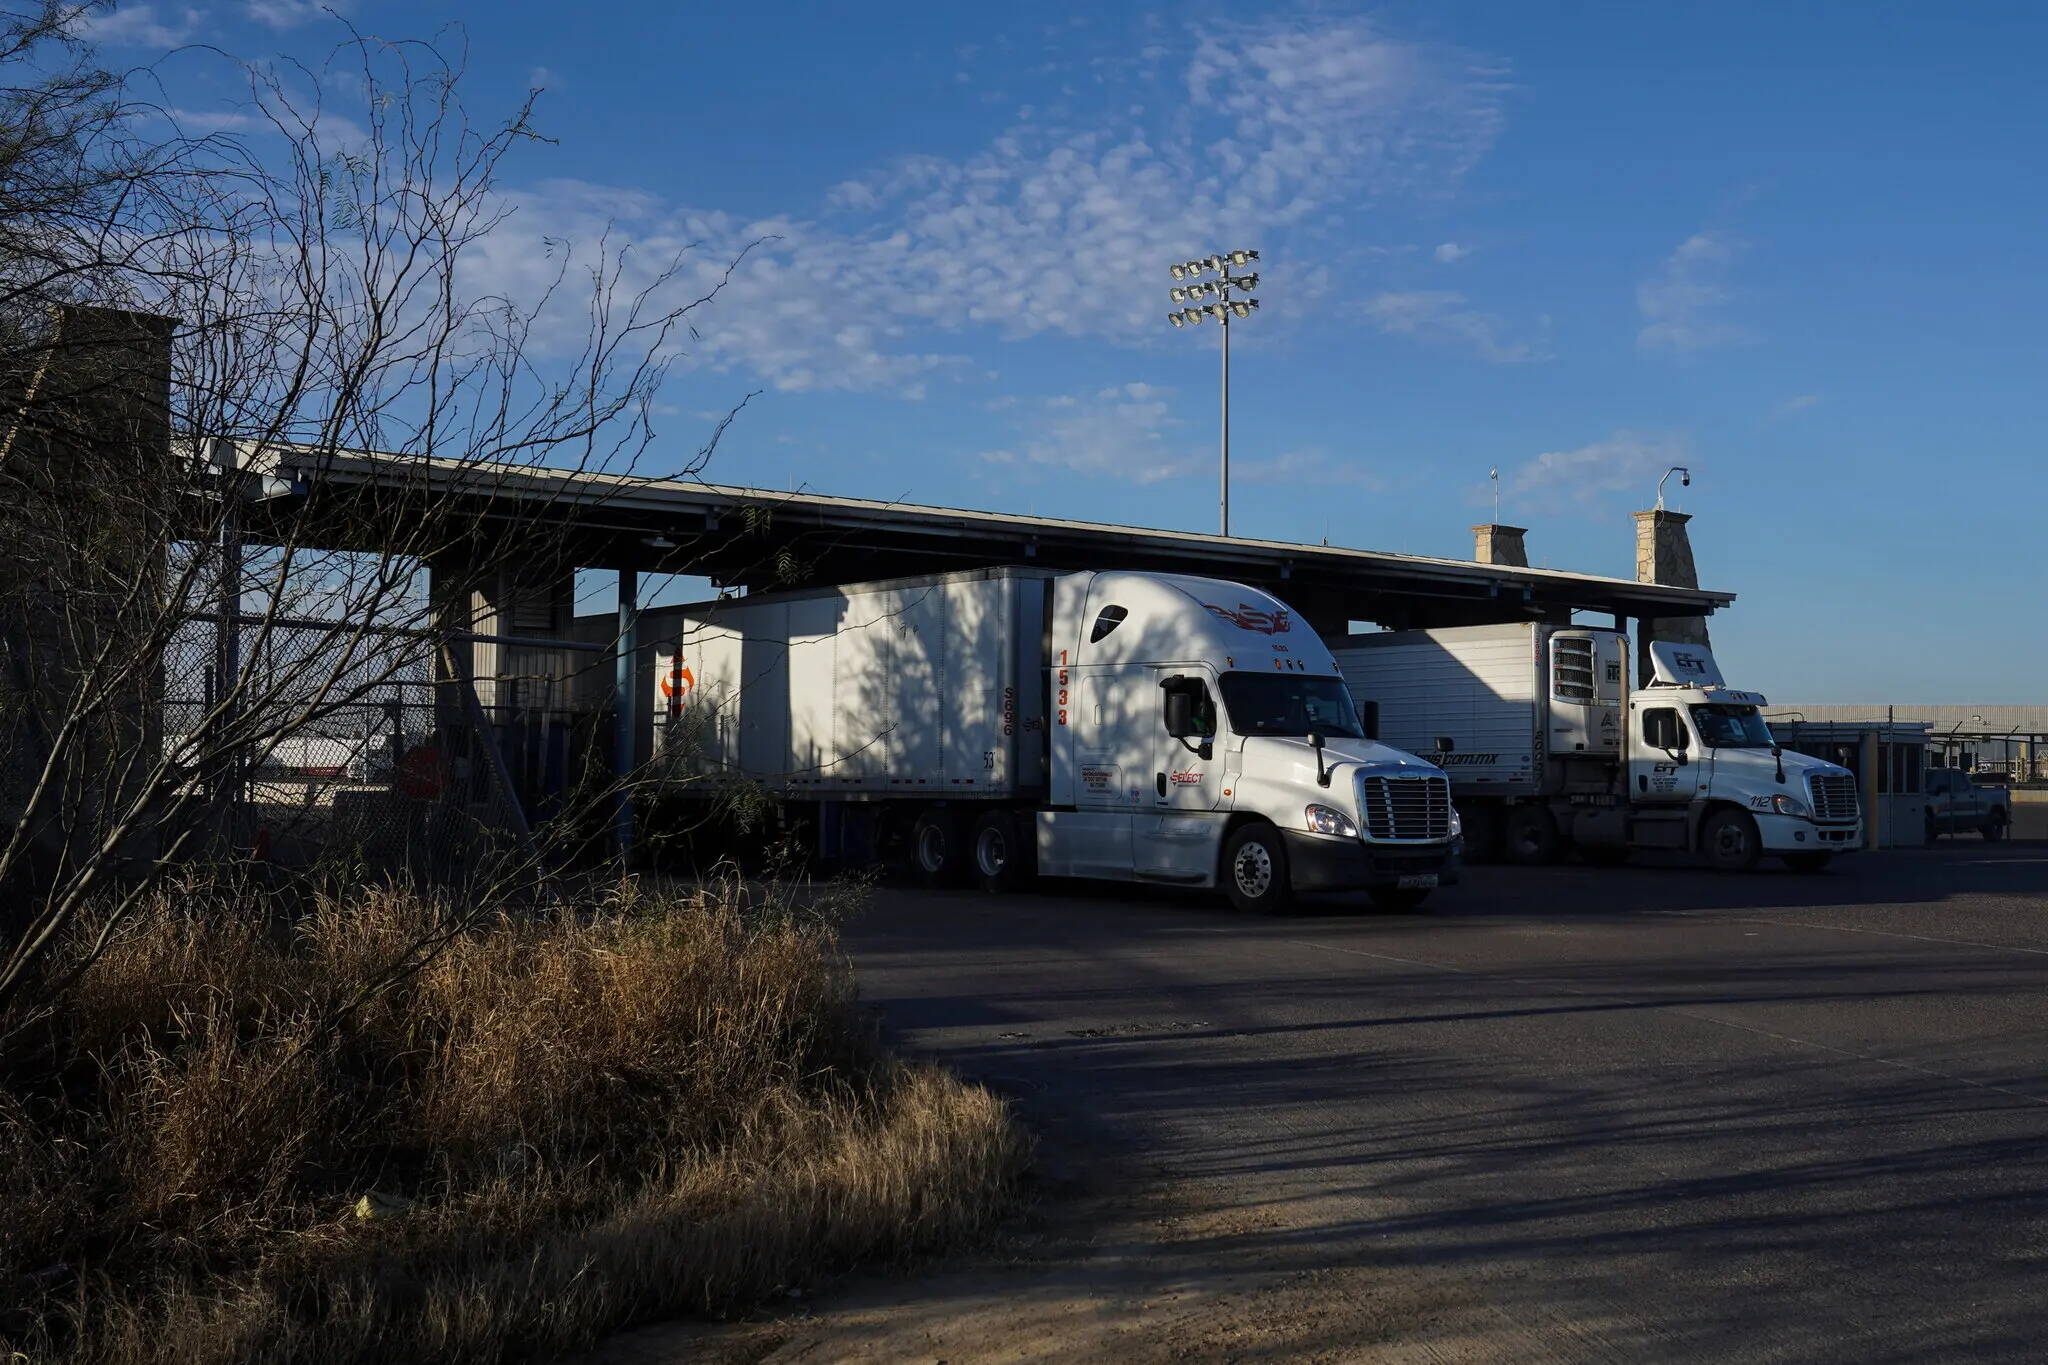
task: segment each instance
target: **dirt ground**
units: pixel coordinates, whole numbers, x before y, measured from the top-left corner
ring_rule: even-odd
[[[1355,1362],[1417,1358],[1395,1347],[1433,1317],[1431,1302],[1354,1266],[1300,1271],[1291,1256],[1247,1254],[1247,1242],[1267,1243],[1316,1226],[1304,1207],[1295,1218],[1287,1206],[1204,1210],[1172,1181],[1128,1171],[1074,1175],[1076,1151],[1042,1153],[1034,1202],[978,1254],[900,1274],[857,1275],[776,1312],[735,1324],[664,1323],[617,1336],[583,1365],[754,1365],[925,1362],[989,1365],[1106,1360],[1132,1365],[1193,1361]],[[1456,1360],[1437,1340],[1430,1359]]]

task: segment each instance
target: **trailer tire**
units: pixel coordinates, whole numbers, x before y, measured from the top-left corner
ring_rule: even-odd
[[[1562,839],[1555,819],[1547,807],[1539,804],[1521,804],[1511,808],[1506,818],[1503,841],[1506,858],[1511,863],[1523,866],[1547,865],[1556,861],[1562,848]]]
[[[992,894],[1012,893],[1024,889],[1035,877],[1035,838],[1029,816],[1002,810],[989,810],[975,824],[971,847],[974,877],[984,890]]]
[[[1761,855],[1761,841],[1756,822],[1746,811],[1725,807],[1709,815],[1701,830],[1700,847],[1713,870],[1725,872],[1747,872],[1755,867]]]
[[[1240,911],[1272,915],[1285,913],[1293,904],[1293,891],[1286,844],[1277,827],[1262,821],[1242,825],[1225,840],[1220,879],[1233,906]]]
[[[1987,842],[1996,842],[2002,840],[2007,832],[2008,818],[2007,813],[2001,809],[1994,809],[1981,830],[1983,839]]]
[[[952,810],[936,807],[921,811],[912,825],[910,844],[910,860],[913,873],[924,885],[936,888],[961,886],[966,883],[973,862],[959,817]]]

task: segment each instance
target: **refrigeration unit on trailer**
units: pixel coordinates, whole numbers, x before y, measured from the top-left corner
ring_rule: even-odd
[[[1631,690],[1628,637],[1616,630],[1536,622],[1350,635],[1332,651],[1357,700],[1378,717],[1378,734],[1391,744],[1425,755],[1448,772],[1475,849],[1499,847],[1511,861],[1543,864],[1573,846],[1590,862],[1619,862],[1639,847],[1697,851],[1721,868],[1746,869],[1768,854],[1802,870],[1820,870],[1833,855],[1861,847],[1862,832],[1854,776],[1836,764],[1779,749],[1761,715],[1762,695],[1727,688],[1708,648],[1667,642],[1651,644],[1653,678]]]
[[[1382,905],[1412,905],[1457,874],[1460,827],[1442,770],[1366,737],[1330,651],[1283,602],[1237,583],[1167,574],[994,569],[740,598],[684,608],[677,647],[657,665],[674,703],[661,740],[668,761],[695,778],[682,792],[710,792],[720,778],[753,781],[814,818],[824,852],[856,855],[900,842],[924,879],[1011,890],[1036,874],[1223,888],[1240,907],[1277,911],[1298,891],[1368,889]]]

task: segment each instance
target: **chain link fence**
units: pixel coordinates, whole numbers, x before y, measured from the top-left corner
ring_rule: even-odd
[[[215,845],[285,867],[453,883],[484,877],[519,860],[533,863],[566,832],[577,791],[589,780],[598,716],[567,704],[557,678],[502,676],[472,683],[457,658],[468,642],[442,647],[415,630],[360,628],[344,622],[221,624],[217,618],[195,618],[182,630],[165,660],[161,734],[167,754],[189,751]],[[223,752],[219,737],[239,729],[261,737]]]

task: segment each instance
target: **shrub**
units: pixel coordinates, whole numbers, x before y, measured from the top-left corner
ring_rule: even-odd
[[[723,1315],[850,1265],[942,1248],[980,1230],[1002,1211],[1024,1144],[1001,1102],[937,1069],[896,1061],[880,1047],[838,954],[833,909],[755,893],[734,880],[700,892],[642,895],[630,887],[540,916],[467,912],[404,892],[364,891],[322,899],[289,918],[253,895],[188,890],[153,902],[54,998],[0,1020],[0,1346],[36,1360],[89,1362],[554,1358],[628,1322],[681,1312]]]

